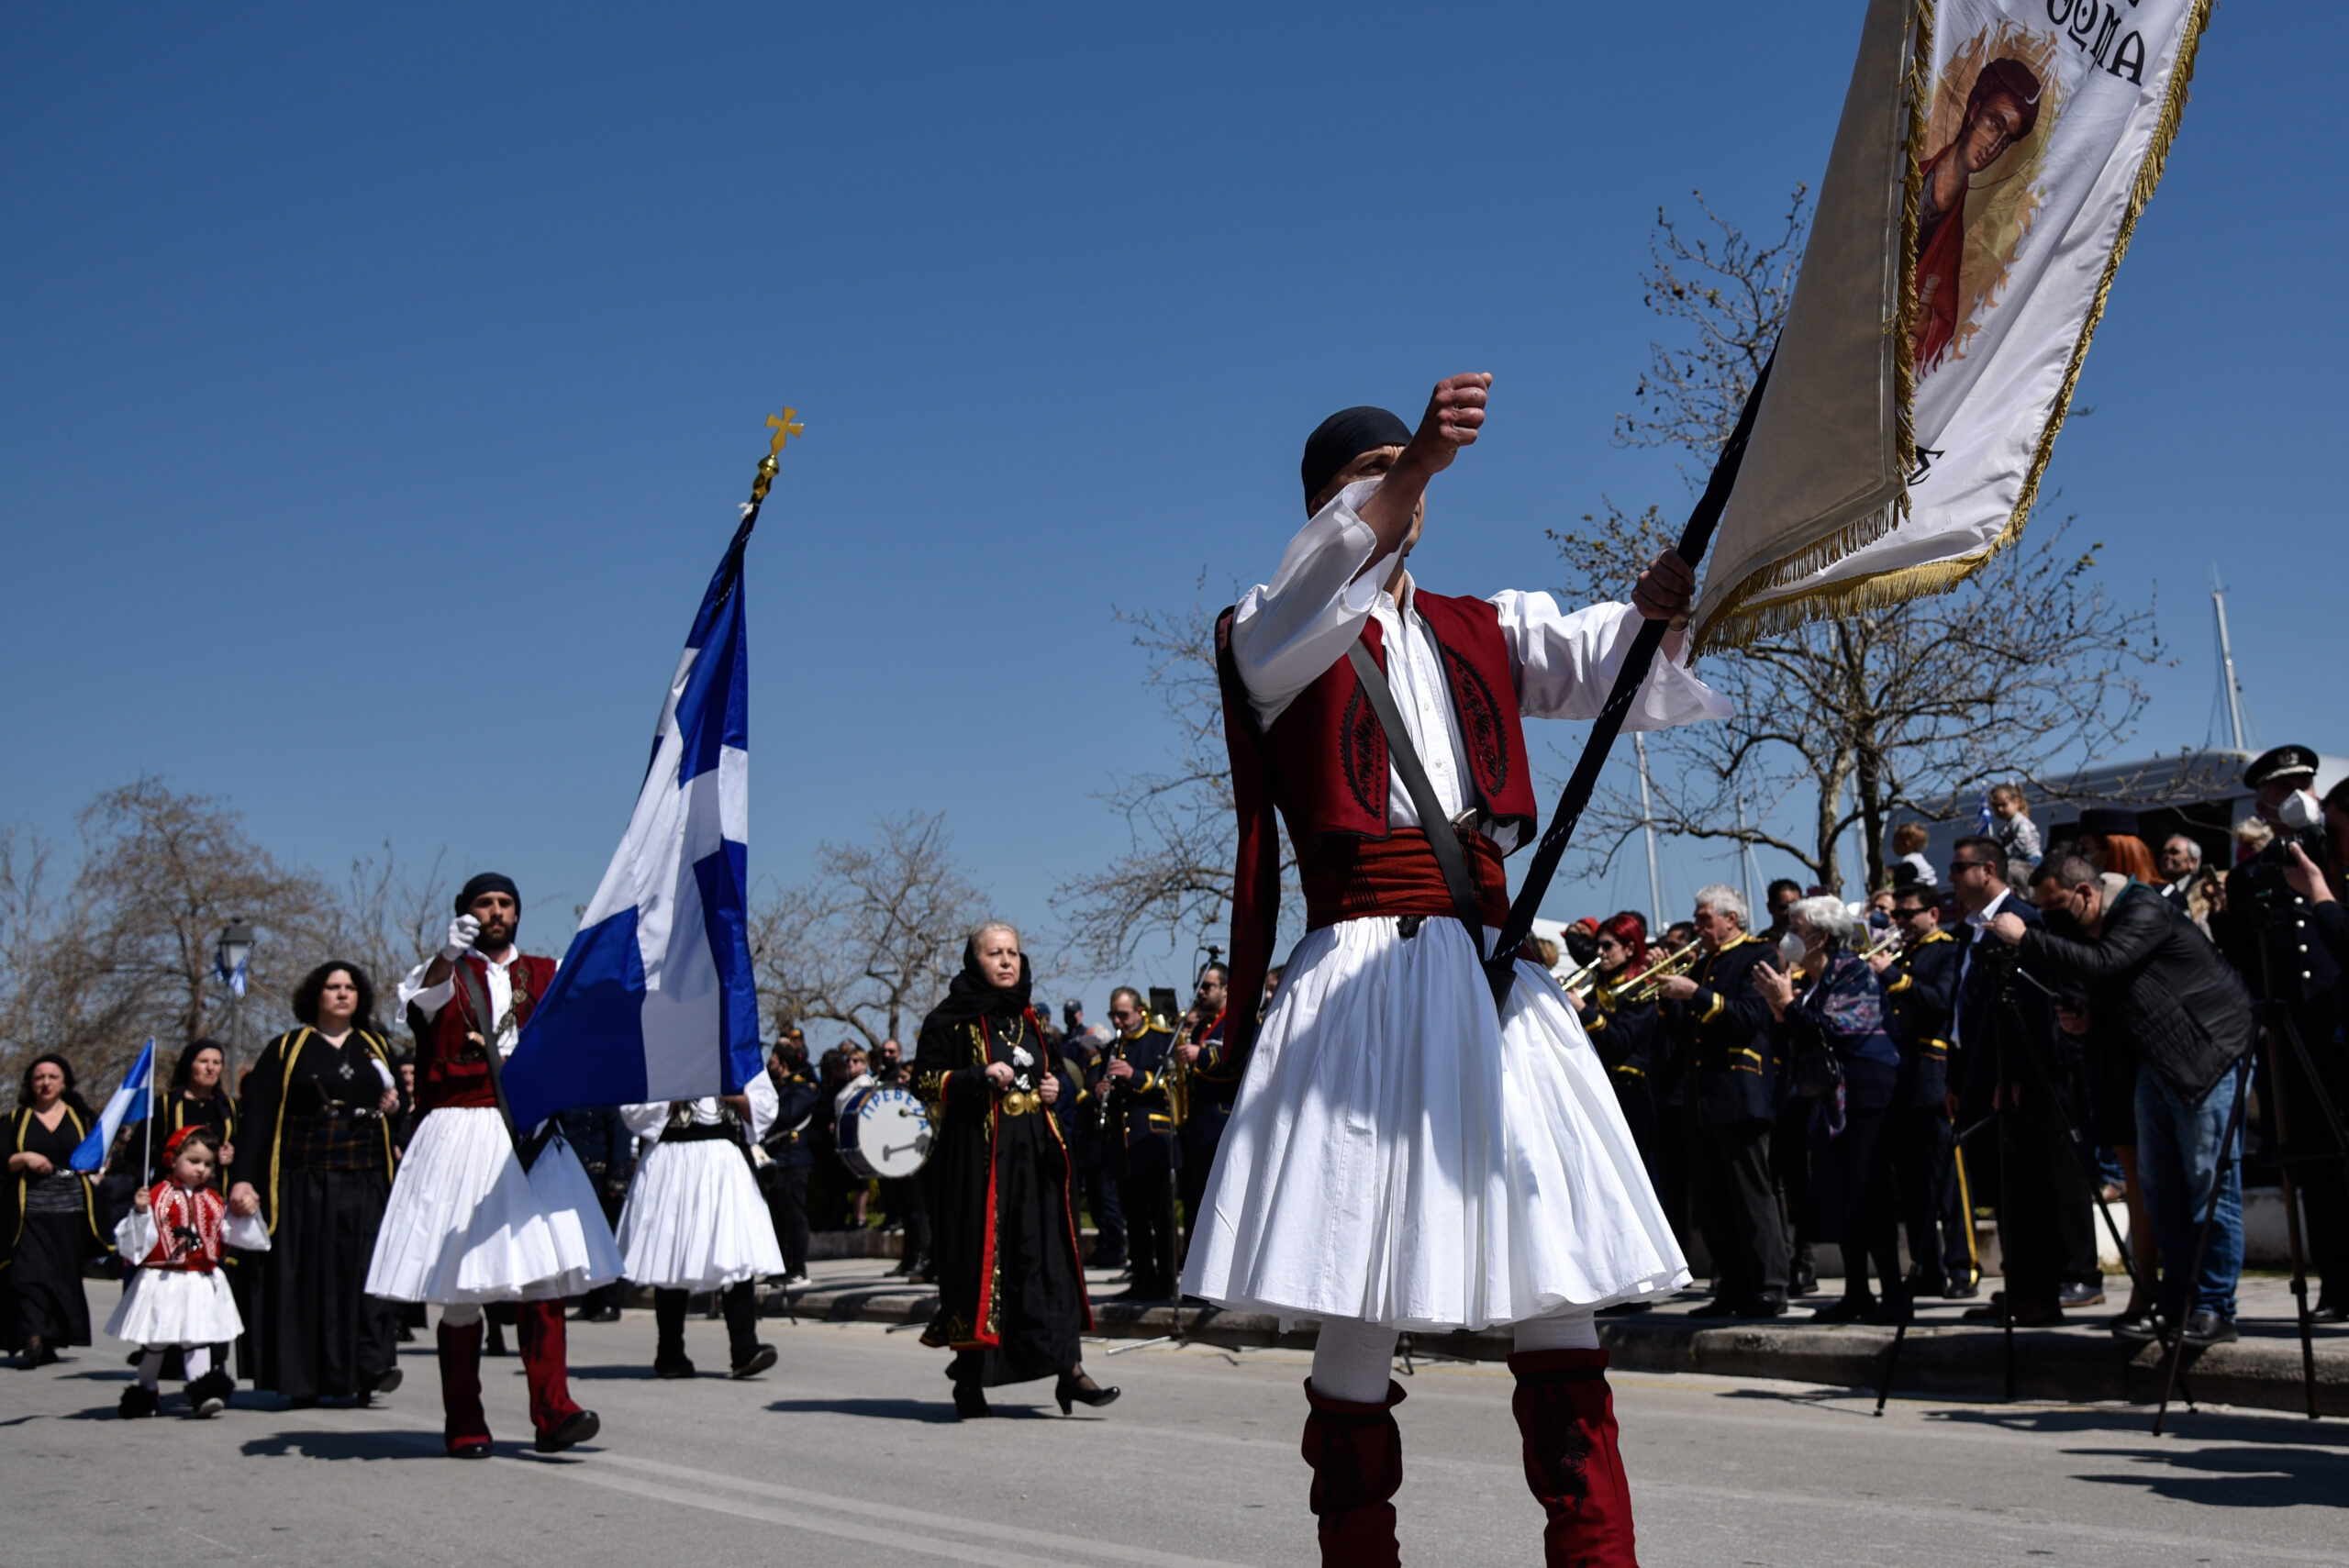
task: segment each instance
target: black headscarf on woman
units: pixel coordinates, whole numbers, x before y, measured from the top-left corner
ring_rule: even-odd
[[[35,1069],[44,1063],[55,1064],[64,1076],[64,1088],[60,1099],[86,1120],[96,1114],[78,1091],[76,1075],[69,1061],[58,1052],[44,1052],[28,1062],[21,1077],[17,1109],[30,1108],[36,1102],[32,1085],[32,1075]],[[1026,975],[1023,957],[1023,995]]]
[[[947,996],[930,1014],[926,1023],[961,1024],[989,1017],[1010,1018],[1024,1013],[1030,1005],[1031,970],[1025,953],[1021,953],[1019,978],[1011,987],[996,988],[979,968],[974,938],[966,941],[962,971],[951,984]]]

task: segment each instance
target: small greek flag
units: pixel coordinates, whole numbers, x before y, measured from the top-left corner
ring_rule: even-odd
[[[151,1101],[151,1082],[155,1044],[151,1037],[121,1084],[106,1103],[96,1125],[69,1157],[69,1168],[78,1172],[95,1172],[102,1166],[107,1151],[124,1125],[144,1119],[150,1115]]]
[[[565,1108],[735,1094],[761,1070],[756,998],[745,921],[748,756],[743,555],[756,512],[744,518],[709,585],[666,692],[650,764],[630,823],[551,987],[533,1012],[502,1073],[507,1105],[518,1125],[526,1128]]]

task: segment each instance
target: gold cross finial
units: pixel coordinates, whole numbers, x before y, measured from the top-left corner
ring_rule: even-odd
[[[777,454],[790,438],[804,433],[804,425],[795,419],[796,410],[786,406],[780,416],[769,416],[764,423],[775,431],[770,445],[770,456]]]

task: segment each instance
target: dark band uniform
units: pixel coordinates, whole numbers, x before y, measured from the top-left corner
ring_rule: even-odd
[[[1692,998],[1671,1006],[1686,1072],[1691,1119],[1691,1189],[1698,1222],[1712,1258],[1717,1284],[1713,1314],[1783,1311],[1788,1284],[1786,1241],[1771,1173],[1770,1140],[1777,1096],[1778,1065],[1772,1038],[1773,1016],[1753,983],[1753,969],[1776,954],[1771,946],[1742,933],[1717,951],[1701,955],[1688,974],[1698,987]]]
[[[1219,1013],[1212,1021],[1195,1023],[1187,1029],[1187,1041],[1200,1047],[1199,1056],[1186,1068],[1175,1073],[1175,1111],[1181,1160],[1177,1183],[1182,1200],[1185,1250],[1196,1227],[1207,1181],[1237,1095],[1244,1062],[1225,1049],[1227,1015]]]
[[[1945,931],[1937,929],[1902,948],[1882,976],[1886,1003],[1886,1026],[1901,1054],[1901,1068],[1894,1105],[1894,1169],[1898,1198],[1921,1292],[1944,1291],[1952,1281],[1972,1286],[1977,1278],[1968,1195],[1946,1102],[1950,1085],[1950,1040],[1964,945]]]
[[[1628,1000],[1624,994],[1638,984],[1621,970],[1599,976],[1578,1010],[1579,1020],[1608,1073],[1652,1182],[1662,1187],[1657,1133],[1658,1111],[1657,1089],[1662,1076],[1663,1030],[1658,1004],[1653,999]]]
[[[1174,1032],[1154,1027],[1112,1040],[1097,1060],[1092,1073],[1093,1093],[1107,1095],[1109,1145],[1107,1161],[1118,1175],[1133,1278],[1130,1295],[1141,1299],[1163,1299],[1174,1296],[1176,1281],[1174,1219],[1175,1175],[1184,1164],[1177,1116],[1169,1079]],[[1121,1059],[1132,1065],[1133,1074],[1121,1084],[1107,1077],[1109,1063]]]

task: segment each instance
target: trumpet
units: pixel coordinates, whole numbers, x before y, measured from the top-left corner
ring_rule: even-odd
[[[1591,962],[1572,972],[1558,982],[1562,989],[1568,992],[1575,992],[1587,989],[1598,975],[1599,962],[1595,957]]]
[[[1691,940],[1688,944],[1667,956],[1645,972],[1620,995],[1622,1001],[1636,1003],[1654,1000],[1664,980],[1684,973],[1693,966],[1701,947],[1701,940]]]
[[[1888,931],[1857,955],[1864,961],[1869,961],[1888,951],[1897,951],[1903,944],[1903,935],[1897,928]]]

